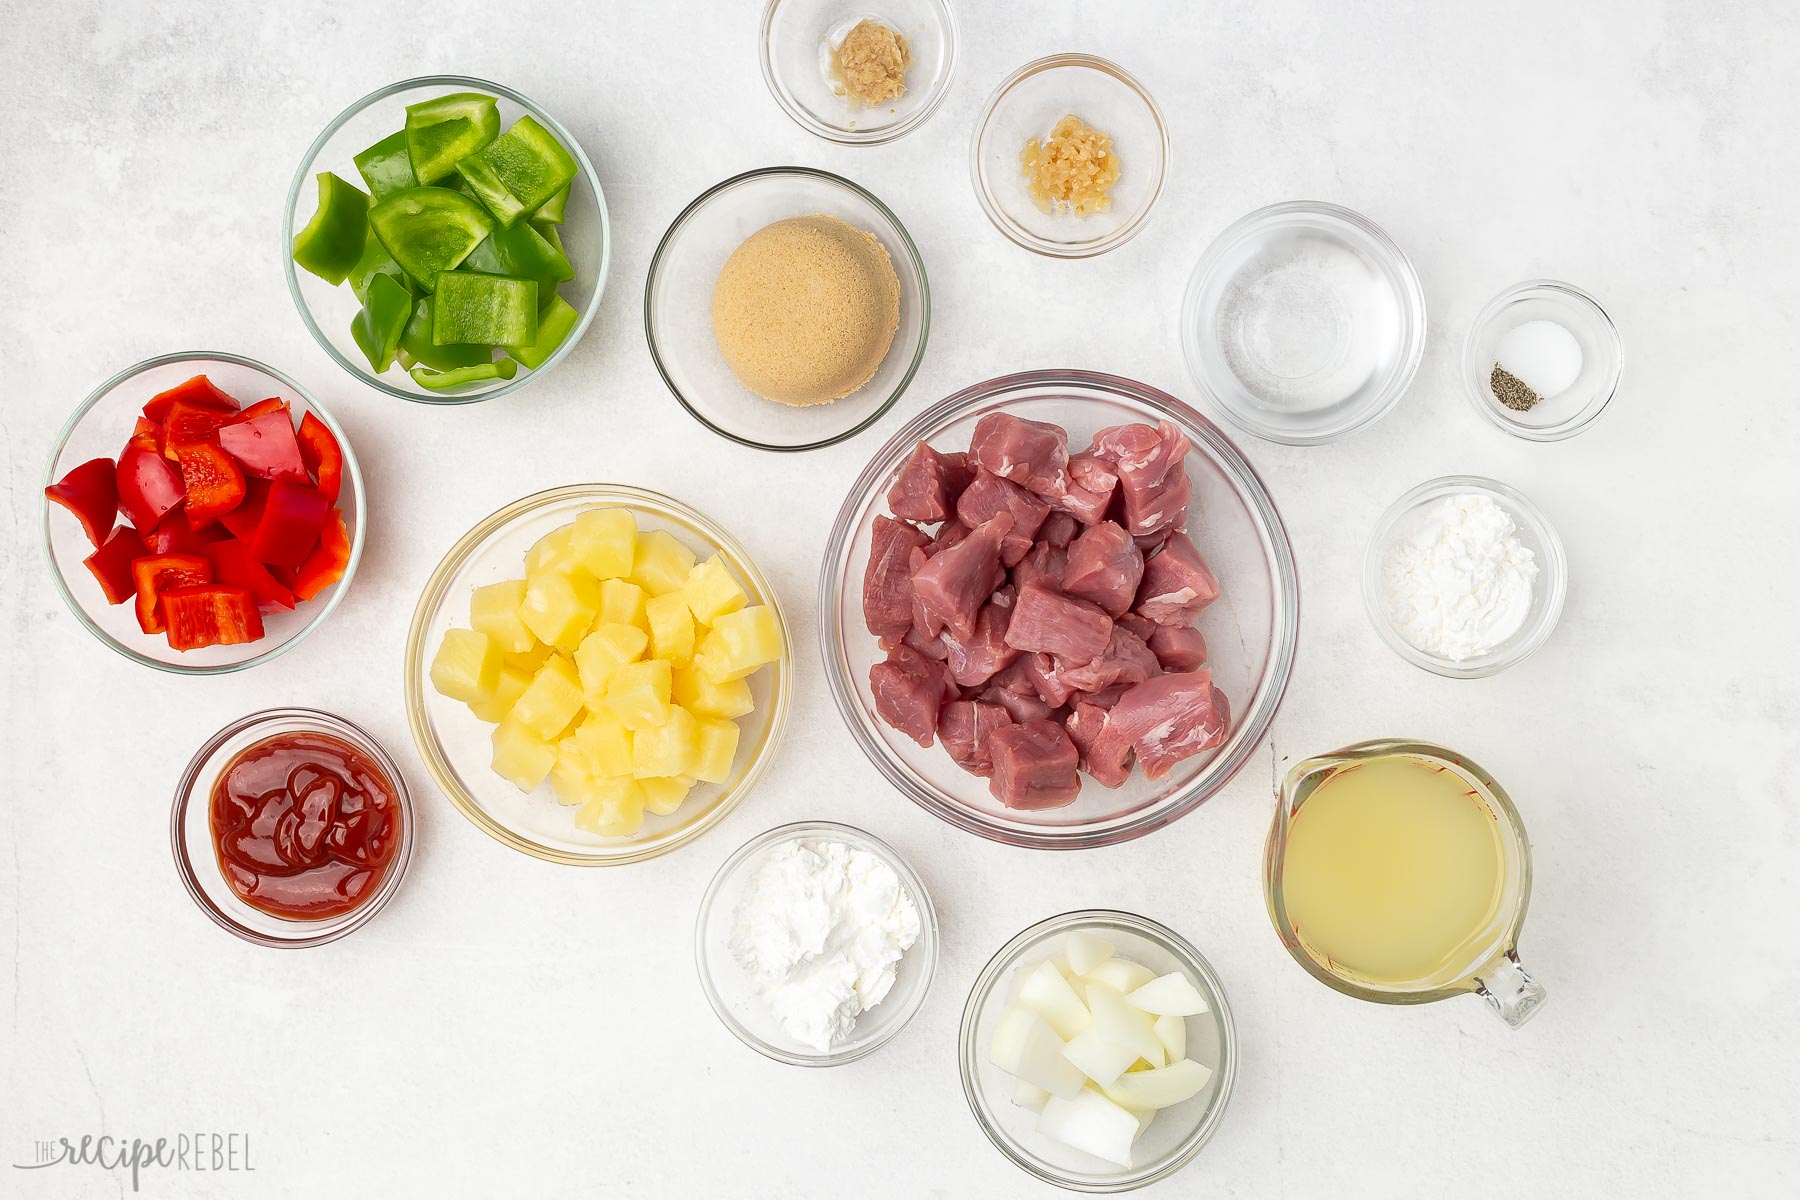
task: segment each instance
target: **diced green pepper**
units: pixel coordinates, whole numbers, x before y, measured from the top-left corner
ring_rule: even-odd
[[[500,119],[495,98],[475,93],[455,93],[407,106],[404,136],[411,166],[418,183],[429,185],[451,174],[459,160],[475,153],[495,139],[499,133]]]
[[[506,352],[524,366],[535,370],[551,357],[573,331],[579,319],[578,311],[559,295],[554,295],[538,316],[538,329],[535,343],[531,345],[506,345]]]
[[[521,116],[510,128],[471,156],[458,161],[455,169],[502,224],[509,226],[550,201],[575,178],[579,168],[574,158],[545,128],[529,115]]]
[[[493,221],[479,203],[464,194],[446,188],[420,187],[394,194],[369,209],[368,222],[386,250],[424,291],[434,290],[438,273],[456,268],[494,229]]]
[[[363,253],[369,218],[369,196],[330,171],[317,174],[318,206],[311,220],[294,238],[292,256],[297,264],[335,286],[342,284]]]
[[[419,186],[419,182],[413,170],[406,143],[406,132],[402,130],[387,137],[354,156],[353,161],[369,188],[374,199],[378,201],[394,193]]]
[[[427,296],[418,301],[402,336],[398,356],[409,369],[417,364],[436,370],[447,371],[489,362],[493,357],[493,347],[481,345],[454,345],[438,346],[433,343],[431,334],[434,321],[433,297]]]
[[[411,294],[390,274],[376,274],[371,281],[368,297],[350,325],[352,336],[377,375],[390,367],[413,308]]]
[[[530,218],[534,223],[562,224],[566,218],[566,208],[572,184],[566,184],[552,198],[537,209]]]
[[[537,333],[537,284],[534,280],[463,271],[447,271],[440,275],[434,303],[433,341],[436,345],[465,344],[535,344]]]
[[[538,221],[534,218],[530,223],[537,232],[560,254],[567,260],[567,254],[557,225]]]
[[[565,254],[544,238],[530,222],[522,222],[511,227],[497,230],[472,251],[460,268],[498,275],[532,279],[537,282],[540,303],[555,291],[558,283],[574,279],[574,271]]]
[[[495,379],[508,380],[514,378],[517,372],[517,366],[511,359],[500,359],[471,366],[442,371],[434,371],[422,366],[412,368],[410,374],[419,385],[432,390],[441,391]]]
[[[389,275],[410,292],[412,285],[404,271],[388,252],[371,230],[366,238],[363,254],[348,276],[348,281],[354,293],[360,301],[367,302],[371,280],[377,275]]]

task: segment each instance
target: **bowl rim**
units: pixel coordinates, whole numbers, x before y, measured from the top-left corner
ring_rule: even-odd
[[[1542,443],[1566,440],[1586,430],[1606,412],[1622,387],[1625,364],[1625,349],[1622,336],[1608,311],[1590,294],[1575,285],[1554,279],[1541,278],[1525,280],[1501,291],[1480,310],[1464,335],[1461,356],[1465,395],[1489,424],[1525,440]],[[1549,294],[1591,312],[1606,344],[1612,348],[1612,365],[1609,378],[1589,403],[1565,420],[1552,425],[1532,426],[1508,418],[1491,398],[1476,357],[1477,344],[1483,331],[1509,306],[1536,294]]]
[[[346,718],[319,709],[295,706],[259,710],[234,720],[207,739],[193,755],[175,788],[170,821],[171,847],[177,872],[192,900],[215,924],[254,945],[278,949],[302,949],[334,942],[366,924],[389,902],[409,868],[414,844],[416,816],[407,784],[396,762],[374,736]],[[309,724],[321,732],[349,741],[370,755],[385,773],[401,812],[401,836],[395,859],[375,894],[360,907],[333,920],[342,922],[322,932],[288,938],[266,934],[239,923],[213,902],[198,878],[198,868],[185,850],[184,825],[189,806],[199,799],[193,790],[201,771],[227,742],[253,730],[290,721]],[[306,928],[311,922],[289,921],[297,930]]]
[[[970,144],[970,173],[978,203],[994,227],[1016,245],[1046,257],[1062,259],[1083,259],[1097,257],[1123,245],[1143,230],[1164,189],[1173,157],[1172,142],[1167,120],[1152,93],[1132,74],[1106,58],[1086,53],[1064,52],[1035,59],[1014,70],[992,93],[977,118]],[[1029,232],[1005,214],[986,183],[981,150],[985,132],[1002,102],[1017,84],[1038,73],[1068,67],[1090,69],[1112,77],[1132,91],[1146,107],[1159,134],[1155,178],[1150,193],[1133,218],[1109,234],[1084,242],[1052,242]]]
[[[743,545],[720,525],[695,508],[664,494],[627,484],[587,483],[558,486],[526,495],[489,514],[458,539],[433,569],[415,607],[406,640],[403,686],[408,723],[416,750],[437,787],[472,824],[505,846],[547,862],[576,867],[613,867],[647,861],[692,842],[721,823],[752,791],[779,750],[792,700],[792,633],[777,592]],[[424,642],[431,615],[444,600],[451,580],[481,542],[531,513],[572,498],[624,506],[666,507],[704,530],[717,546],[737,558],[775,616],[783,638],[783,654],[778,662],[769,717],[769,732],[760,755],[751,760],[736,787],[719,798],[711,811],[670,839],[641,847],[621,841],[618,851],[602,855],[565,853],[529,839],[496,821],[462,788],[425,716],[424,680],[428,665]]]
[[[39,491],[40,545],[57,591],[77,620],[100,642],[130,660],[170,674],[196,676],[223,675],[247,669],[275,659],[305,639],[334,611],[349,589],[362,555],[366,525],[366,499],[358,460],[344,429],[311,392],[285,373],[257,360],[224,351],[195,350],[169,353],[143,360],[118,372],[90,392],[65,421],[55,439],[44,472],[43,487],[56,483],[56,469],[78,426],[102,399],[135,377],[162,367],[184,362],[227,363],[264,374],[305,401],[307,410],[316,414],[336,440],[344,461],[344,471],[356,508],[349,560],[341,577],[323,601],[306,601],[318,607],[312,618],[283,641],[238,662],[204,665],[162,661],[125,644],[97,625],[75,594],[56,559],[51,530],[51,502]]]
[[[926,0],[940,13],[944,35],[944,65],[938,85],[921,107],[902,121],[870,131],[848,130],[819,121],[793,96],[774,67],[771,39],[772,23],[785,0],[768,0],[759,23],[759,64],[766,87],[786,115],[805,130],[824,140],[847,146],[874,146],[892,142],[917,128],[938,111],[951,90],[957,59],[959,32],[954,13],[946,0]]]
[[[1495,479],[1473,475],[1451,475],[1430,479],[1408,490],[1384,510],[1371,532],[1364,554],[1362,588],[1367,616],[1381,639],[1402,658],[1417,667],[1449,679],[1477,679],[1491,677],[1528,658],[1547,642],[1560,620],[1569,585],[1567,550],[1546,514],[1520,490]],[[1383,559],[1399,521],[1432,500],[1466,492],[1485,493],[1530,531],[1543,548],[1538,585],[1545,589],[1545,605],[1535,625],[1522,626],[1499,650],[1456,663],[1416,648],[1401,635],[1387,615],[1382,589]]]
[[[674,218],[659,242],[647,270],[644,290],[643,321],[646,341],[653,363],[668,390],[688,414],[715,434],[748,448],[777,453],[800,453],[837,445],[861,434],[885,416],[911,384],[921,366],[930,338],[932,305],[930,283],[922,256],[908,229],[885,203],[864,187],[844,177],[825,170],[789,164],[764,166],[735,174],[705,189]],[[659,345],[653,314],[652,296],[659,280],[667,251],[678,232],[704,207],[727,190],[747,181],[776,176],[802,176],[822,180],[850,191],[874,207],[891,226],[906,249],[920,292],[920,328],[918,342],[911,362],[889,395],[854,426],[831,436],[803,444],[781,445],[757,441],[713,422],[690,402],[672,378]]]
[[[1075,850],[1117,844],[1150,834],[1191,812],[1220,791],[1241,771],[1267,736],[1291,680],[1297,654],[1300,607],[1298,567],[1285,526],[1258,472],[1216,425],[1183,402],[1151,386],[1117,375],[1062,368],[1003,375],[962,389],[922,411],[884,443],[853,482],[829,533],[818,584],[819,642],[825,678],[840,715],[863,754],[888,782],[919,806],[958,828],[1004,844],[1036,849]],[[1231,754],[1214,760],[1227,764],[1216,776],[1199,775],[1130,820],[1099,831],[1003,826],[966,804],[941,801],[865,727],[854,689],[842,667],[843,654],[837,638],[837,592],[851,583],[843,577],[857,533],[852,524],[861,502],[885,482],[883,460],[921,439],[952,416],[1004,394],[1045,387],[1071,387],[1104,392],[1146,404],[1185,425],[1184,434],[1205,444],[1234,484],[1267,541],[1272,569],[1273,647],[1254,703],[1238,717],[1237,728],[1254,730]]]
[[[695,959],[701,987],[715,1015],[743,1044],[772,1060],[796,1067],[821,1068],[838,1066],[864,1058],[887,1045],[918,1016],[935,978],[941,943],[939,923],[934,902],[920,874],[888,842],[858,827],[827,820],[803,820],[774,827],[748,840],[729,855],[712,876],[702,894],[695,921]],[[732,1015],[719,992],[708,961],[707,924],[714,907],[722,900],[725,882],[751,858],[777,844],[809,837],[820,837],[862,844],[859,848],[872,850],[892,867],[910,893],[920,919],[920,936],[906,956],[928,947],[921,980],[909,1005],[889,1028],[865,1045],[822,1055],[790,1052],[757,1036]]]
[[[542,106],[511,88],[482,78],[459,75],[429,75],[400,80],[363,96],[333,118],[307,149],[289,186],[283,220],[281,257],[289,294],[302,320],[318,345],[357,380],[390,396],[430,406],[456,406],[497,398],[520,390],[533,379],[550,372],[575,349],[601,307],[608,278],[613,240],[607,203],[597,171],[576,137]],[[421,394],[401,389],[353,362],[324,334],[301,292],[292,254],[296,215],[301,193],[324,146],[346,124],[373,105],[410,89],[441,86],[464,87],[506,98],[521,107],[546,126],[571,151],[595,195],[600,218],[600,248],[594,294],[568,337],[538,368],[526,370],[496,387],[467,393]]]
[[[1016,933],[991,956],[971,985],[958,1029],[958,1066],[965,1098],[980,1130],[1005,1157],[1040,1180],[1069,1190],[1093,1193],[1117,1193],[1142,1187],[1170,1176],[1193,1160],[1212,1138],[1229,1107],[1238,1069],[1239,1041],[1234,1018],[1223,982],[1209,961],[1189,940],[1157,920],[1134,913],[1111,909],[1079,909],[1050,916]],[[1158,943],[1194,970],[1219,1002],[1213,1012],[1220,1034],[1221,1062],[1215,1073],[1218,1082],[1213,1101],[1177,1153],[1159,1168],[1140,1173],[1131,1168],[1122,1179],[1077,1179],[1013,1150],[984,1115],[984,1104],[974,1080],[975,1029],[982,1006],[1023,954],[1057,934],[1095,925],[1118,926]]]
[[[1423,358],[1429,323],[1425,295],[1416,269],[1409,256],[1382,227],[1358,211],[1332,202],[1300,199],[1269,204],[1245,214],[1221,231],[1202,253],[1190,275],[1181,306],[1179,337],[1188,374],[1203,396],[1236,428],[1267,441],[1292,446],[1314,446],[1333,442],[1372,425],[1392,411],[1414,382]],[[1407,338],[1399,368],[1377,401],[1352,418],[1312,432],[1296,433],[1269,425],[1217,394],[1200,368],[1202,353],[1199,342],[1197,312],[1201,294],[1225,255],[1258,228],[1279,219],[1296,215],[1323,217],[1349,226],[1375,246],[1397,278]]]

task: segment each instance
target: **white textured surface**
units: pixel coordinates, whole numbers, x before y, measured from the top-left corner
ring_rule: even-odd
[[[1800,17],[1788,3],[1355,4],[1289,1],[960,4],[964,46],[953,96],[924,128],[886,149],[837,149],[799,131],[766,94],[756,66],[754,1],[588,5],[134,4],[0,2],[0,402],[8,476],[0,566],[0,759],[10,788],[0,804],[0,1195],[110,1195],[92,1169],[12,1173],[37,1137],[237,1130],[251,1135],[255,1175],[145,1176],[143,1195],[818,1195],[852,1177],[873,1197],[1045,1196],[977,1132],[958,1088],[953,1041],[964,991],[985,958],[1019,927],[1074,905],[1120,906],[1166,920],[1201,944],[1226,982],[1242,1034],[1243,1065],[1230,1115],[1200,1159],[1157,1195],[1426,1195],[1466,1186],[1525,1194],[1790,1195],[1800,1168],[1794,948],[1800,699],[1796,634],[1800,176]],[[409,743],[400,700],[403,633],[423,578],[455,536],[501,503],[551,484],[606,478],[664,489],[730,522],[810,630],[818,553],[838,498],[877,443],[933,397],[1000,372],[1059,364],[1114,371],[1188,395],[1173,323],[1189,267],[1214,233],[1252,207],[1298,196],[1339,201],[1371,215],[1415,258],[1433,330],[1419,379],[1391,416],[1330,448],[1247,446],[1289,522],[1303,575],[1303,647],[1271,755],[1201,811],[1140,843],[1061,858],[989,845],[950,829],[888,792],[842,730],[805,639],[789,741],[756,796],[705,840],[646,866],[586,873],[531,861],[488,840],[431,791]],[[387,81],[444,69],[509,81],[573,127],[602,170],[619,241],[603,313],[559,375],[498,403],[431,412],[356,387],[308,338],[281,284],[281,202],[298,156],[333,113]],[[40,466],[64,414],[103,377],[149,355],[195,346],[234,349],[288,369],[341,414],[363,463],[375,517],[355,588],[320,634],[277,663],[221,680],[158,676],[106,653],[58,604],[35,546]],[[927,256],[936,307],[927,363],[897,411],[860,440],[800,459],[762,455],[713,438],[675,407],[654,374],[640,332],[643,273],[660,232],[688,198],[729,173],[777,161],[843,170],[893,204]],[[1258,869],[1273,765],[1386,733],[1436,738],[1476,756],[1517,798],[1535,842],[1537,878],[1523,954],[1551,992],[1547,1010],[1515,1034],[1471,998],[1416,1010],[1359,1004],[1315,984],[1280,949],[1263,910]],[[945,949],[933,995],[901,1040],[850,1068],[806,1073],[759,1059],[716,1023],[693,977],[690,930],[703,883],[734,846],[776,823],[806,816],[860,823],[907,854],[936,892]],[[194,911],[168,860],[167,793],[196,744],[234,716],[277,702],[324,705],[368,726],[402,759],[421,802],[420,838],[408,884],[371,927],[326,949],[278,954],[237,943]],[[1561,528],[1574,574],[1562,627],[1538,656],[1492,681],[1449,681],[1407,666],[1376,640],[1357,593],[1364,537],[1385,505],[1425,477],[1485,473],[1520,486]],[[967,137],[990,87],[1029,57],[1075,48],[1114,56],[1158,94],[1174,130],[1174,174],[1142,237],[1097,262],[1050,262],[1014,248],[984,222],[967,182]],[[1543,274],[1588,287],[1617,318],[1629,347],[1625,394],[1596,428],[1565,444],[1534,446],[1493,431],[1469,407],[1453,370],[1464,324],[1502,286]]]

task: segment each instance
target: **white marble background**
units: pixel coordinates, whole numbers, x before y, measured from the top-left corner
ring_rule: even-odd
[[[1790,1195],[1800,1172],[1795,956],[1797,741],[1800,277],[1800,15],[1780,0],[1726,3],[961,2],[963,53],[952,97],[923,129],[885,149],[834,148],[794,127],[765,93],[755,59],[758,2],[233,4],[0,1],[0,522],[0,1009],[0,1195],[108,1195],[130,1182],[89,1171],[12,1172],[37,1137],[235,1129],[251,1136],[255,1174],[145,1178],[143,1195],[1047,1196],[981,1138],[960,1095],[952,1046],[962,999],[981,962],[1017,928],[1074,905],[1124,906],[1169,921],[1204,947],[1228,985],[1243,1035],[1239,1089],[1218,1137],[1161,1195]],[[729,520],[775,579],[800,630],[813,629],[817,554],[839,496],[877,443],[932,398],[997,373],[1056,364],[1119,372],[1189,396],[1174,323],[1188,269],[1214,233],[1250,208],[1296,196],[1340,201],[1373,216],[1413,256],[1428,295],[1432,332],[1417,383],[1385,421],[1325,449],[1245,445],[1288,519],[1303,575],[1300,661],[1266,759],[1196,814],[1142,842],[1053,859],[971,839],[897,798],[857,754],[827,697],[811,636],[798,645],[798,702],[786,747],[755,797],[701,843],[637,869],[589,872],[549,867],[491,842],[431,790],[401,712],[402,637],[421,581],[455,535],[504,502],[555,483],[609,478],[666,490]],[[559,113],[600,165],[618,239],[603,312],[559,374],[509,400],[442,412],[399,403],[356,386],[308,337],[281,285],[281,200],[302,150],[339,108],[393,79],[447,70],[510,82]],[[142,357],[195,346],[234,349],[291,371],[341,414],[364,464],[375,514],[359,576],[329,625],[290,656],[240,676],[188,680],[150,673],[100,648],[59,605],[36,547],[41,465],[65,413],[103,377]],[[878,429],[828,452],[781,460],[724,443],[682,414],[655,376],[640,333],[643,274],[657,237],[687,199],[728,173],[780,161],[844,171],[890,202],[922,246],[937,302],[928,360],[909,393]],[[1552,1003],[1526,1030],[1509,1032],[1472,998],[1411,1011],[1356,1003],[1318,986],[1286,958],[1264,915],[1258,869],[1274,768],[1348,741],[1396,733],[1443,740],[1479,758],[1517,797],[1535,841],[1537,884],[1523,949]],[[945,928],[940,977],[919,1020],[888,1050],[846,1069],[805,1073],[760,1060],[715,1022],[692,976],[690,923],[703,883],[732,847],[772,824],[817,815],[864,824],[910,855],[935,888]],[[340,945],[289,955],[240,945],[194,911],[168,861],[167,796],[196,743],[241,713],[280,702],[328,706],[370,727],[400,758],[423,803],[412,876],[381,919]],[[1449,682],[1408,667],[1378,641],[1361,610],[1356,567],[1375,515],[1413,483],[1447,472],[1489,473],[1525,489],[1561,527],[1575,576],[1562,626],[1538,656],[1493,681]],[[1146,233],[1093,263],[1050,262],[1011,247],[982,217],[967,181],[967,137],[988,91],[1027,58],[1067,49],[1113,56],[1156,92],[1174,128],[1173,179]],[[1503,285],[1542,274],[1581,283],[1612,309],[1628,343],[1627,390],[1604,421],[1576,441],[1541,447],[1504,437],[1470,411],[1451,368],[1465,323]]]

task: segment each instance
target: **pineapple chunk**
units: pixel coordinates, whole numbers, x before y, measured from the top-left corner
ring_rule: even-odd
[[[710,627],[721,615],[739,610],[747,603],[747,597],[719,556],[715,555],[691,568],[683,588],[683,594],[696,621]]]
[[[670,706],[668,720],[661,725],[637,730],[633,739],[634,775],[640,778],[665,777],[694,773],[700,751],[699,724],[691,714],[678,706]]]
[[[598,617],[598,622],[633,625],[649,633],[645,607],[645,593],[640,586],[621,579],[607,579],[601,583],[601,599]]]
[[[576,554],[573,537],[575,526],[571,524],[560,527],[541,537],[528,551],[525,562],[527,579],[543,573],[568,573],[580,566],[580,561]]]
[[[597,508],[583,511],[572,526],[574,551],[580,564],[595,578],[603,580],[626,577],[632,573],[637,539],[635,518],[629,510],[617,508]]]
[[[602,600],[602,585],[584,572],[569,574],[541,572],[530,578],[519,611],[520,619],[539,640],[564,651],[573,651],[594,619]]]
[[[492,768],[498,774],[523,792],[533,792],[544,780],[556,763],[556,754],[552,746],[510,717],[496,726],[492,736],[493,751]]]
[[[619,668],[638,659],[650,641],[645,632],[631,625],[602,623],[583,639],[574,656],[586,704],[591,709],[599,710],[602,706],[608,685]]]
[[[646,617],[649,625],[653,657],[668,660],[673,666],[684,667],[691,661],[695,644],[695,626],[686,600],[680,591],[653,596],[646,603]]]
[[[554,741],[582,709],[583,695],[576,668],[568,658],[554,656],[547,661],[515,703],[508,720],[517,723],[544,741]]]
[[[755,703],[748,682],[741,679],[718,683],[710,682],[697,667],[675,669],[672,682],[672,699],[698,717],[733,719],[754,712]]]
[[[739,741],[739,730],[735,722],[728,720],[707,719],[697,722],[698,745],[695,764],[688,773],[698,780],[714,783],[722,783],[729,777]]]
[[[471,597],[470,624],[477,631],[485,634],[505,653],[529,652],[537,642],[535,636],[519,617],[518,611],[523,600],[526,588],[525,580],[510,580],[476,588]]]
[[[474,630],[452,629],[447,631],[430,667],[430,677],[435,689],[446,697],[474,704],[491,698],[497,690],[502,663],[500,650],[485,634]]]
[[[626,664],[617,671],[610,682],[605,699],[606,706],[629,728],[636,732],[662,725],[670,719],[672,674],[670,664],[663,660],[650,660]]]
[[[581,769],[594,778],[610,778],[631,775],[634,769],[633,733],[611,712],[590,712],[574,731],[563,738],[557,745],[559,762],[566,758],[579,765]]]
[[[583,769],[579,763],[563,755],[559,747],[556,761],[549,774],[549,781],[556,799],[565,806],[576,807],[584,805],[595,799],[597,792],[597,781]]]
[[[575,816],[576,825],[604,837],[625,837],[636,833],[642,827],[646,796],[636,780],[626,778],[595,781],[592,798],[585,802]]]
[[[670,815],[678,809],[691,789],[693,783],[685,778],[656,777],[637,780],[644,795],[644,806],[648,812],[658,815]]]
[[[471,710],[478,719],[491,724],[496,724],[503,720],[526,689],[531,681],[533,673],[507,662],[502,665],[498,684],[493,695],[485,700],[470,703]]]
[[[742,679],[764,665],[776,661],[782,653],[782,636],[774,611],[765,605],[758,605],[719,617],[699,650],[697,660],[704,675],[715,683]]]
[[[672,535],[662,530],[653,530],[638,536],[630,579],[652,596],[662,595],[681,591],[695,562],[695,554]]]

